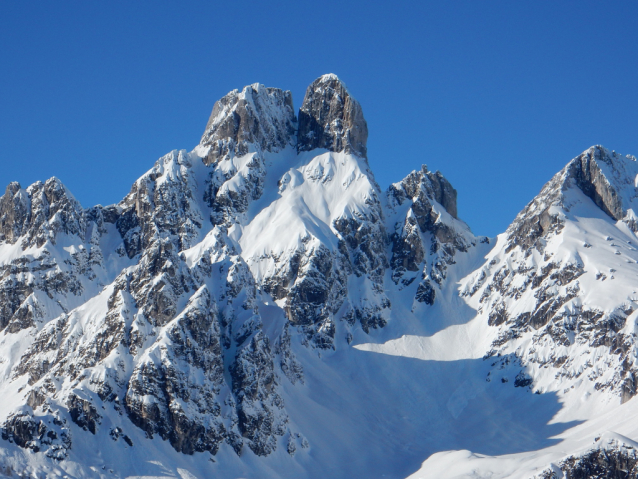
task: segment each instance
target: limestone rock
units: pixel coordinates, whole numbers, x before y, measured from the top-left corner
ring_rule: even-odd
[[[367,141],[368,133],[367,124],[364,118],[360,104],[351,96],[344,83],[335,74],[328,74],[316,79],[307,89],[299,114],[298,151],[306,151],[321,148],[336,152],[343,151],[357,155],[362,158],[367,158]]]
[[[390,264],[393,271],[392,280],[401,288],[410,286],[415,280],[419,279],[415,297],[416,302],[432,305],[436,297],[436,290],[440,289],[447,276],[447,267],[454,263],[454,257],[457,252],[466,252],[478,243],[465,224],[457,219],[456,191],[440,172],[431,173],[424,164],[420,171],[414,171],[401,181],[390,186],[386,196],[389,209],[393,212],[394,230],[390,237],[392,248]]]
[[[242,156],[253,151],[278,151],[295,142],[296,119],[294,113],[291,92],[267,87],[256,83],[245,87],[241,92],[234,90],[215,103],[213,110],[200,143],[204,147],[209,149],[204,161],[208,165],[218,162],[231,156]]]

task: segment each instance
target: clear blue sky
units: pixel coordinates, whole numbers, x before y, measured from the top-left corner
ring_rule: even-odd
[[[551,176],[587,147],[598,143],[622,153],[638,154],[638,1],[515,1],[385,2],[327,1],[215,2],[210,1],[0,2],[0,185],[17,179],[23,186],[57,175],[86,207],[117,202],[129,191],[131,184],[161,156],[173,149],[191,149],[197,144],[215,101],[230,90],[255,82],[291,90],[298,109],[307,85],[322,73],[336,72],[362,104],[369,128],[368,159],[383,189],[423,163],[443,173],[459,192],[459,214],[477,234],[494,235],[502,231]]]

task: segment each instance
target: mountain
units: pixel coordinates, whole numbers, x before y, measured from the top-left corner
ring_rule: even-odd
[[[439,467],[448,470],[449,477],[468,477],[472,470],[482,470],[496,477],[572,478],[579,477],[637,477],[635,444],[627,437],[636,437],[635,400],[638,375],[637,355],[638,307],[636,291],[638,271],[636,208],[638,163],[633,155],[625,157],[596,145],[572,160],[544,186],[539,195],[520,212],[505,233],[499,235],[493,249],[486,255],[484,264],[460,282],[459,294],[477,314],[468,324],[477,323],[473,331],[492,340],[483,357],[487,367],[485,382],[507,384],[540,396],[552,395],[559,403],[549,424],[555,428],[545,447],[497,457],[479,456],[459,452],[432,455],[414,477],[430,477]]]
[[[634,208],[638,170],[637,160],[594,146],[566,165],[498,238],[476,237],[457,215],[457,193],[443,175],[422,166],[381,192],[367,161],[368,128],[360,106],[340,79],[329,73],[312,82],[296,115],[290,92],[255,84],[233,91],[215,103],[200,143],[192,151],[176,150],[159,159],[118,204],[85,209],[56,177],[27,187],[11,182],[0,201],[0,474],[33,477],[409,477],[581,477],[594,466],[603,478],[634,467],[638,428],[636,340],[638,254]]]

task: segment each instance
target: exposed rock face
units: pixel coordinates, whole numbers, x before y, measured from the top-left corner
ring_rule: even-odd
[[[280,366],[283,373],[293,385],[299,382],[304,385],[303,366],[297,359],[291,348],[291,338],[289,325],[287,324],[284,328],[283,332],[276,345],[275,353],[280,357]]]
[[[126,407],[132,422],[146,431],[148,435],[158,434],[164,439],[168,439],[176,450],[189,454],[206,450],[216,452],[225,437],[226,429],[221,417],[221,407],[218,397],[223,384],[223,361],[217,312],[205,285],[192,298],[182,313],[173,320],[162,332],[155,345],[148,349],[143,360],[138,363],[131,376],[125,398]],[[161,347],[164,342],[171,344],[171,348]],[[156,401],[150,403],[145,399],[152,396]]]
[[[337,218],[332,225],[339,234],[339,250],[348,260],[348,270],[353,271],[354,275],[369,284],[373,294],[358,301],[350,301],[350,306],[343,319],[352,323],[353,316],[367,334],[372,329],[380,328],[386,325],[387,310],[392,306],[384,291],[384,276],[388,263],[385,252],[387,237],[381,204],[374,189],[367,200],[369,209],[367,214],[354,215],[350,218]]]
[[[272,88],[267,88],[257,83],[244,88],[241,92],[234,90],[216,103],[199,146],[205,154],[204,163],[215,167],[209,173],[208,186],[204,198],[212,210],[210,217],[212,224],[228,227],[241,219],[241,215],[246,212],[250,203],[260,198],[263,192],[263,184],[266,173],[266,157],[268,153],[276,153],[288,147],[295,147],[297,123],[293,108],[291,92]]]
[[[4,195],[0,201],[0,234],[4,241],[12,244],[22,237],[21,245],[23,249],[32,246],[42,247],[48,240],[55,245],[57,236],[62,233],[70,235],[84,236],[86,232],[86,221],[84,213],[80,205],[70,194],[57,178],[51,178],[45,183],[38,182],[30,186],[26,191],[21,189],[20,185],[16,182],[11,183],[7,188]]]
[[[258,330],[239,343],[241,347],[230,370],[233,381],[233,391],[238,400],[237,411],[237,417],[239,430],[242,436],[248,440],[249,446],[254,453],[260,456],[265,456],[276,450],[276,437],[285,435],[288,420],[287,415],[282,411],[284,407],[283,401],[276,391],[276,379],[273,359],[268,337],[262,332]]]
[[[593,200],[595,204],[607,214],[616,220],[622,219],[626,212],[623,207],[621,196],[622,192],[617,191],[613,184],[614,179],[607,179],[601,165],[605,170],[619,172],[614,166],[620,162],[604,148],[597,146],[586,151],[570,163],[567,168],[568,178],[573,181],[580,190]],[[621,186],[627,186],[627,182],[630,178],[625,177],[620,180],[625,184]]]
[[[24,190],[15,182],[10,184],[0,202],[0,236],[5,245],[16,244],[23,251],[31,251],[22,256],[13,254],[14,258],[0,265],[0,330],[5,328],[12,333],[34,326],[36,321],[45,321],[81,303],[81,296],[90,284],[99,285],[98,274],[104,270],[104,258],[101,250],[100,239],[105,232],[104,220],[100,207],[85,211],[56,177],[44,183],[38,182]],[[66,248],[61,251],[54,246],[61,241]],[[56,306],[49,304],[52,299]]]
[[[331,151],[351,153],[355,154],[362,158],[367,157],[367,150],[366,146],[368,134],[367,124],[363,116],[362,110],[359,104],[349,93],[345,85],[333,73],[321,77],[314,81],[308,88],[299,113],[299,120],[298,147],[299,151],[308,151],[319,148],[323,148]]]
[[[533,201],[529,203],[523,211],[519,213],[514,221],[507,230],[508,240],[508,251],[518,247],[522,250],[530,252],[532,247],[542,252],[542,238],[548,235],[558,233],[563,227],[563,221],[557,213],[551,210],[551,206],[561,201],[561,192],[565,179],[564,175],[558,174],[544,186],[540,193]]]
[[[387,195],[388,206],[394,213],[394,231],[391,236],[392,252],[390,263],[393,270],[392,280],[402,288],[412,284],[420,272],[420,280],[415,296],[416,301],[430,305],[434,303],[437,291],[447,277],[447,266],[454,263],[454,256],[457,251],[466,251],[477,242],[465,224],[457,220],[456,198],[457,194],[448,181],[439,172],[431,173],[424,164],[419,172],[414,171],[403,180],[390,186]]]
[[[247,210],[252,201],[257,200],[261,197],[266,174],[265,159],[262,154],[256,152],[245,156],[240,159],[236,158],[228,159],[227,163],[216,168],[210,173],[209,188],[204,197],[211,209],[210,220],[212,224],[227,228],[238,222]]]
[[[593,478],[608,479],[633,479],[638,477],[638,453],[633,442],[622,437],[614,438],[608,441],[606,437],[598,437],[596,446],[581,454],[569,456],[553,467],[547,469],[535,477],[539,479],[589,479]]]
[[[30,199],[24,190],[22,190],[20,184],[16,182],[12,182],[7,187],[4,194],[0,200],[0,230],[3,241],[11,244],[16,242],[21,235],[24,226],[30,213]]]
[[[564,222],[556,207],[569,209],[570,200],[566,195],[569,190],[575,187],[588,197],[603,211],[615,220],[623,220],[634,230],[636,223],[633,214],[627,215],[636,197],[634,181],[638,169],[638,165],[634,158],[624,158],[599,146],[593,146],[570,162],[545,185],[539,194],[517,217],[507,231],[510,251],[517,246],[528,251],[532,246],[542,252],[542,237],[560,232]]]
[[[28,407],[24,410],[11,415],[5,422],[1,430],[1,438],[36,453],[43,451],[47,457],[59,461],[65,459],[72,444],[71,433],[65,421],[60,419],[58,415],[51,415],[36,420]]]
[[[233,156],[242,156],[257,149],[261,151],[278,151],[295,142],[296,119],[294,113],[291,92],[273,88],[267,88],[259,84],[254,84],[244,88],[241,92],[234,90],[215,103],[214,107],[202,138],[200,144],[209,149],[204,161],[207,166]]]
[[[433,200],[440,204],[454,219],[457,219],[457,192],[448,181],[444,178],[440,172],[433,173],[428,170],[426,165],[422,165],[420,172],[414,171],[399,183],[390,186],[389,191],[399,204],[402,204],[404,199],[411,198],[423,204],[417,205],[413,205],[413,210],[418,210],[420,218],[426,222],[425,215],[428,204]],[[423,223],[423,229],[427,229],[430,225]]]
[[[286,297],[286,312],[291,323],[297,325],[311,325],[330,320],[331,315],[341,306],[347,287],[344,273],[338,257],[322,244],[315,240],[308,248],[300,248],[292,258],[292,267],[296,267],[294,273],[291,268],[283,273],[285,278],[292,272],[295,276],[293,281],[289,283],[290,289],[284,291],[282,297]],[[278,280],[272,277],[268,279],[270,284]],[[296,258],[299,264],[294,264]]]
[[[162,235],[173,235],[177,238],[176,247],[180,250],[190,247],[198,235],[204,221],[195,193],[197,182],[193,169],[192,158],[184,151],[173,151],[159,160],[151,170],[134,183],[130,193],[121,201],[117,208],[116,226],[124,242],[127,257],[132,258],[145,250]]]
[[[592,478],[611,479],[621,478],[632,479],[638,477],[638,460],[635,450],[621,450],[615,449],[610,451],[594,450],[589,453],[579,457],[570,457],[560,464],[560,467],[563,471],[567,479],[588,479]]]

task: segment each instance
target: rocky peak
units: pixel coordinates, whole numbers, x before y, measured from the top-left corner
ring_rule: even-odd
[[[627,401],[638,393],[637,301],[634,287],[638,266],[634,218],[638,161],[595,146],[566,165],[495,242],[475,236],[457,216],[457,192],[441,174],[422,166],[381,194],[365,157],[367,128],[359,105],[335,75],[323,75],[309,87],[297,122],[289,92],[254,84],[218,100],[198,148],[170,152],[134,183],[129,194],[116,205],[83,209],[57,178],[24,187],[12,182],[0,200],[0,398],[0,470],[19,475],[13,464],[34,465],[21,470],[35,477],[72,475],[91,478],[117,460],[110,475],[157,475],[160,465],[135,459],[157,455],[159,439],[166,464],[198,467],[191,476],[236,475],[315,477],[359,477],[406,472],[422,451],[434,452],[484,442],[457,443],[455,437],[466,437],[466,419],[488,404],[488,414],[475,423],[477,430],[487,424],[485,444],[511,426],[537,438],[523,445],[545,444],[552,406],[608,391]],[[614,436],[597,440],[601,444],[555,462],[545,477],[587,477],[636,469],[638,444]],[[535,431],[528,421],[493,421],[493,404],[520,404],[500,416],[523,417],[528,410],[542,419]],[[558,418],[569,429],[566,418],[601,409],[592,402]],[[392,438],[398,433],[415,445],[408,450]],[[525,399],[524,390],[552,395]],[[173,476],[191,477],[180,467]],[[336,457],[354,464],[332,464]]]
[[[5,193],[0,200],[0,239],[9,243],[15,243],[21,234],[24,221],[28,213],[28,198],[18,182],[12,182],[7,187]]]
[[[208,165],[216,163],[221,159],[230,155],[242,156],[247,153],[258,149],[262,151],[278,151],[290,144],[294,146],[294,135],[296,128],[296,120],[293,107],[291,92],[275,88],[268,88],[263,85],[257,83],[244,87],[241,92],[235,89],[216,102],[199,145],[208,149],[204,162]]]
[[[594,202],[601,210],[615,220],[621,220],[627,223],[634,231],[638,230],[638,225],[633,212],[638,211],[636,180],[638,176],[638,163],[632,155],[624,157],[597,144],[572,160],[543,187],[541,191],[518,215],[507,231],[510,250],[517,246],[525,250],[532,246],[539,246],[539,239],[562,229],[563,221],[558,211],[568,211],[577,202],[581,201],[582,196],[572,194],[573,190],[579,191]]]
[[[389,193],[398,204],[402,204],[406,199],[420,200],[421,202],[426,198],[432,199],[439,203],[453,218],[458,219],[457,214],[457,192],[443,175],[438,171],[434,173],[427,170],[427,165],[422,165],[421,170],[412,172],[399,183],[390,186]]]
[[[419,302],[431,305],[447,276],[447,266],[454,263],[454,256],[457,251],[467,251],[469,247],[476,245],[476,239],[471,233],[468,227],[457,218],[457,192],[440,172],[433,173],[428,170],[426,164],[418,171],[413,171],[401,181],[390,186],[387,192],[387,203],[389,210],[393,212],[391,230],[392,255],[390,263],[393,270],[392,280],[402,288],[408,286],[420,276],[421,280],[417,288],[415,299]]]
[[[0,240],[10,243],[14,243],[24,235],[23,248],[35,245],[41,248],[48,239],[54,243],[59,232],[74,235],[83,235],[86,225],[83,210],[78,202],[58,178],[52,177],[44,183],[38,182],[31,185],[24,191],[18,182],[10,183],[0,201]]]
[[[616,220],[621,220],[625,215],[627,209],[631,208],[631,202],[637,196],[635,181],[638,170],[638,165],[634,157],[623,157],[615,152],[611,152],[602,146],[598,145],[590,148],[571,161],[566,168],[566,179],[564,188],[574,184],[586,195],[593,200],[595,204],[607,214]]]
[[[368,133],[367,124],[364,118],[360,104],[351,96],[344,83],[335,74],[328,74],[320,77],[308,87],[299,114],[298,151],[308,151],[318,148],[323,148],[336,152],[353,153],[363,158],[367,156],[366,144]]]

